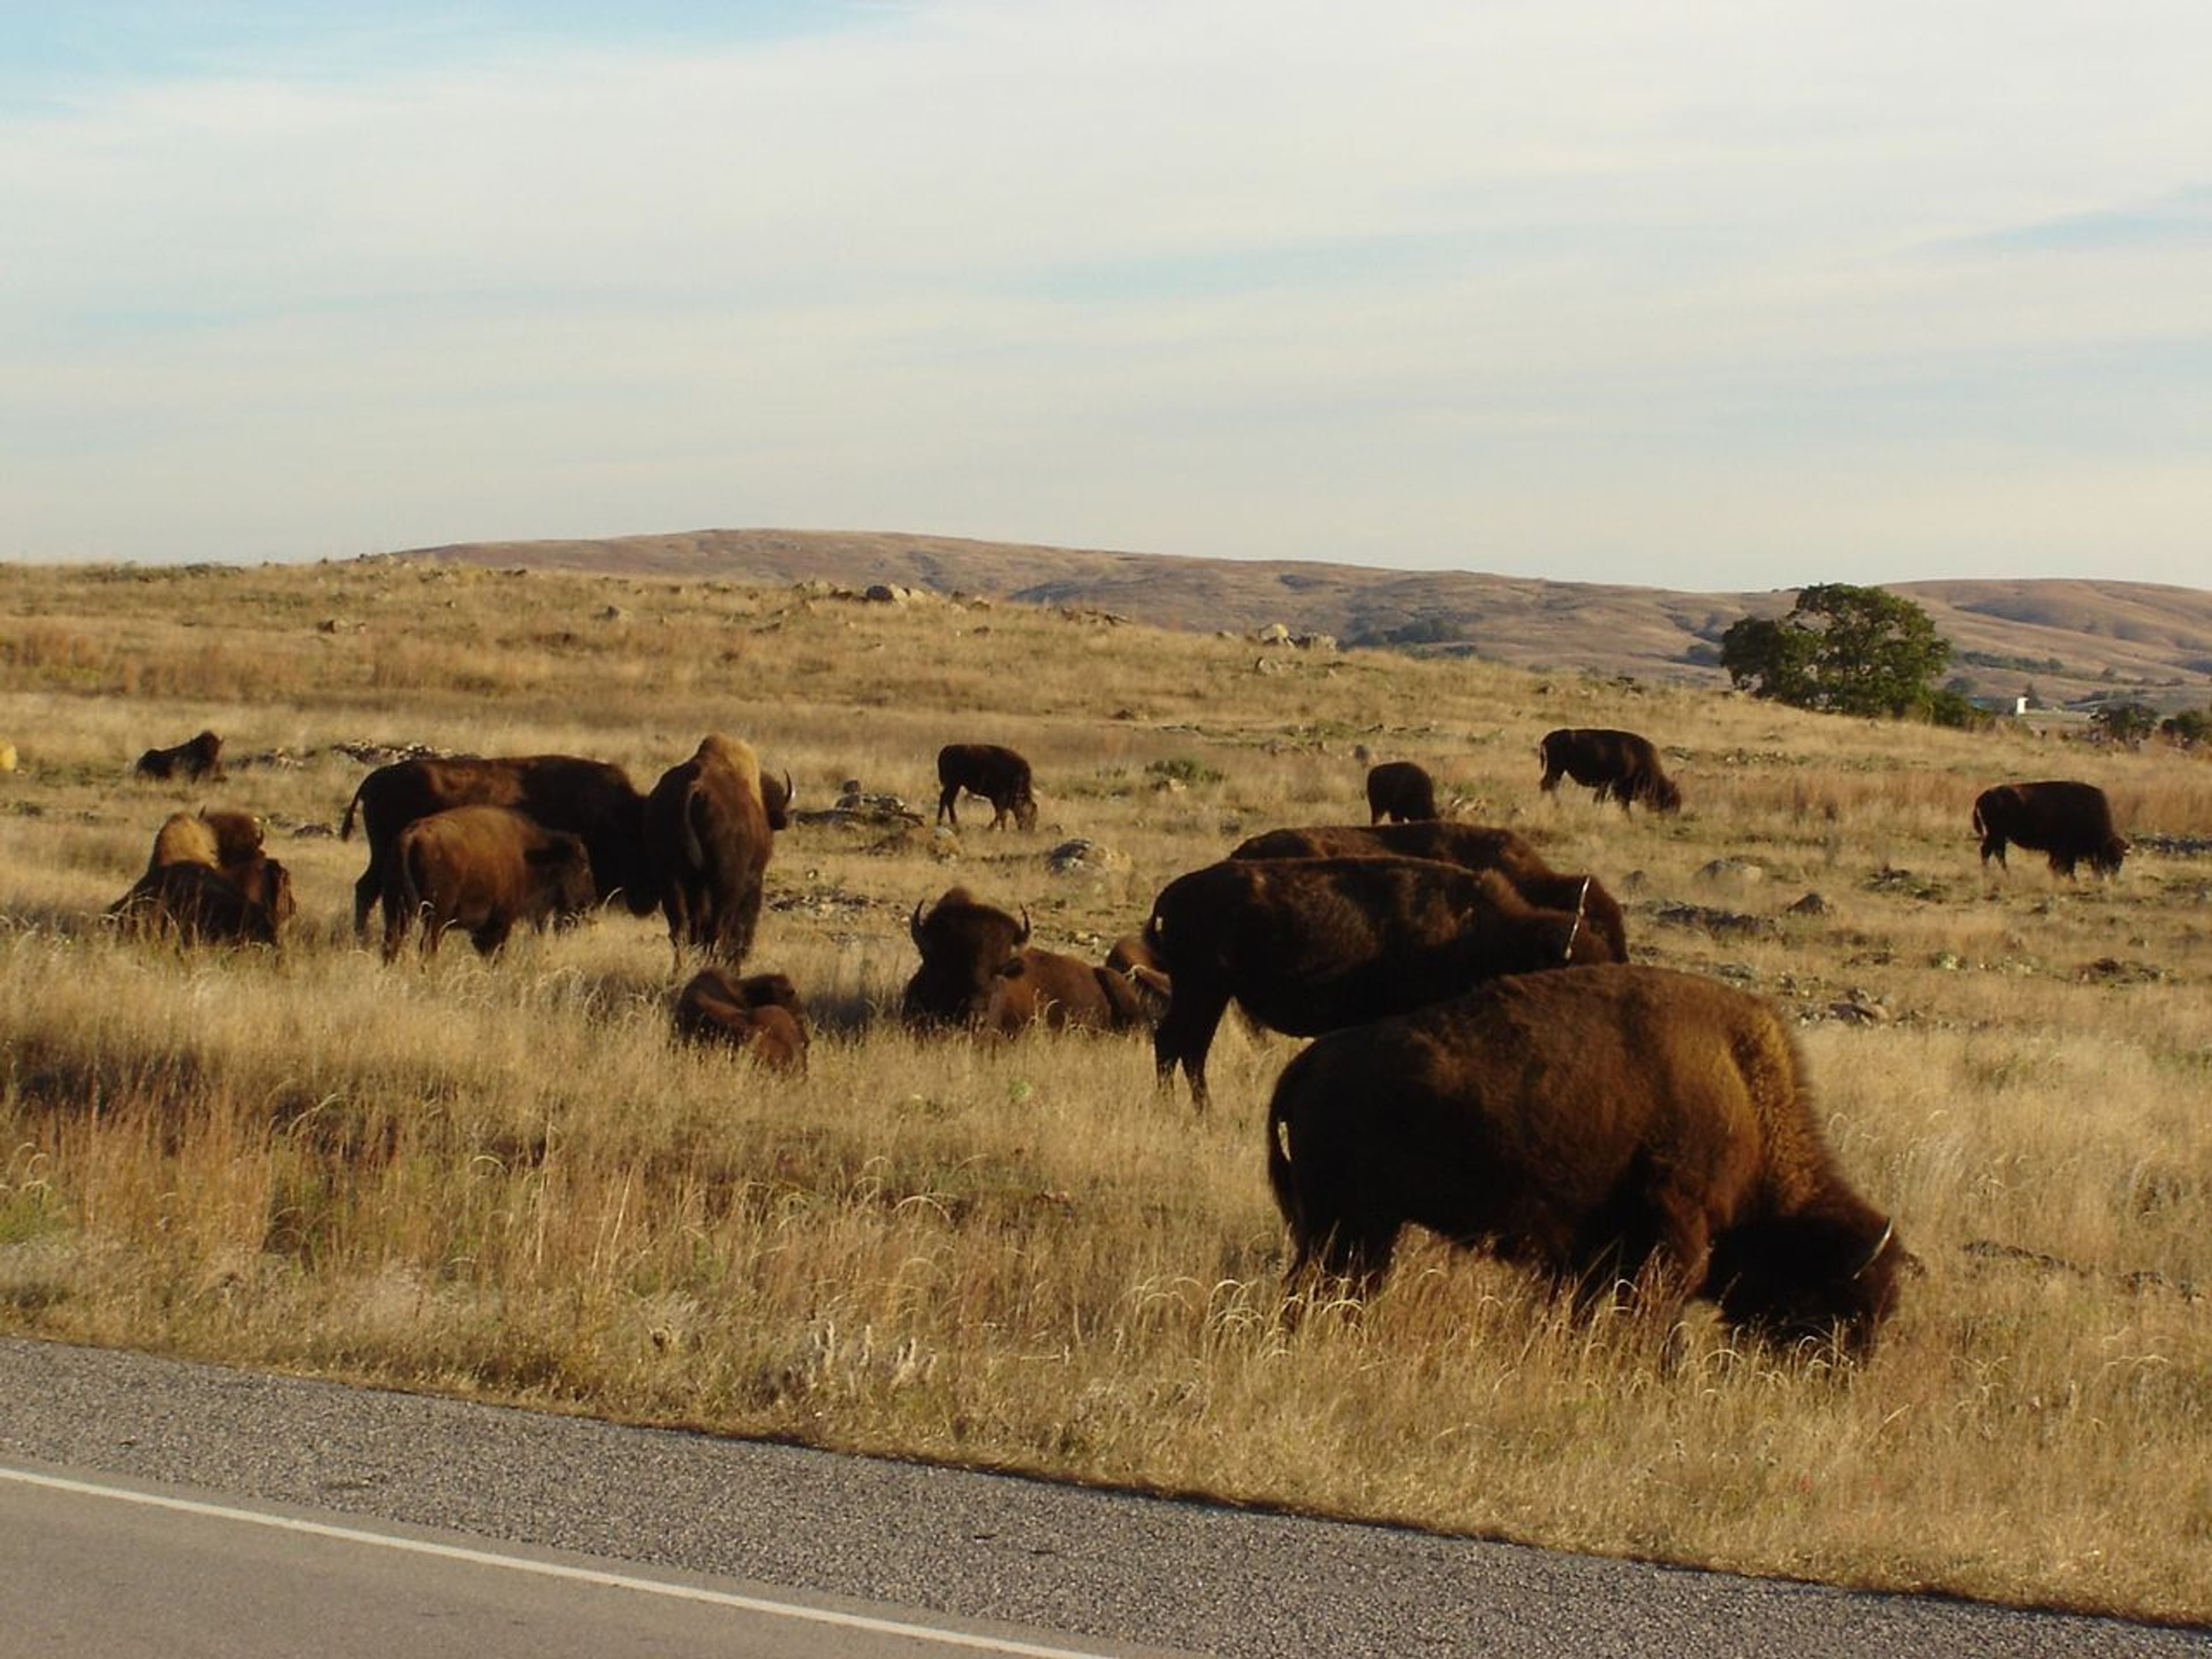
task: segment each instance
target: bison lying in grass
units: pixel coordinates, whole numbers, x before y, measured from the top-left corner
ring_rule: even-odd
[[[1613,1296],[1625,1281],[1662,1315],[1694,1295],[1713,1299],[1728,1324],[1775,1340],[1831,1338],[1863,1352],[1893,1306],[1903,1255],[1889,1222],[1840,1175],[1809,1098],[1801,1054],[1776,1012],[1761,1000],[1712,981],[1650,967],[1606,966],[1498,980],[1464,996],[1322,1037],[1285,1068],[1273,1096],[1268,1127],[1270,1182],[1293,1237],[1295,1279],[1316,1267],[1371,1287],[1389,1267],[1400,1231],[1408,1222],[1534,1269],[1585,1299]]]

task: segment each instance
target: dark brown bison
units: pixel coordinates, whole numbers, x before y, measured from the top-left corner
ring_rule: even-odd
[[[546,828],[526,812],[503,806],[460,806],[416,819],[400,830],[386,862],[383,954],[386,962],[397,956],[410,923],[421,922],[422,952],[434,953],[446,928],[465,928],[479,954],[491,955],[502,945],[517,924],[527,922],[541,929],[551,921],[572,919],[591,909],[599,898],[586,849],[580,836]]]
[[[1612,959],[1611,948],[1577,912],[1534,908],[1498,873],[1407,858],[1224,860],[1175,879],[1155,900],[1144,937],[1172,981],[1170,1005],[1155,1031],[1155,1057],[1163,1086],[1180,1063],[1197,1105],[1206,1103],[1204,1061],[1223,1013],[1232,999],[1262,1025],[1292,1035],[1310,1036],[1420,1006],[1499,975]]]
[[[362,781],[343,815],[341,836],[350,838],[357,813],[369,844],[369,862],[356,886],[355,929],[365,933],[369,910],[385,890],[392,848],[406,825],[436,812],[471,805],[503,806],[523,811],[547,829],[578,836],[587,849],[597,894],[605,901],[619,893],[633,914],[647,915],[658,902],[643,842],[643,801],[621,766],[562,754],[504,757],[463,757],[410,759],[377,768]]]
[[[1270,1182],[1294,1240],[1294,1279],[1316,1266],[1370,1286],[1388,1267],[1400,1231],[1408,1222],[1535,1269],[1588,1300],[1614,1296],[1624,1281],[1666,1316],[1692,1295],[1712,1298],[1729,1325],[1781,1341],[1833,1337],[1862,1352],[1893,1305],[1903,1253],[1889,1223],[1840,1176],[1811,1103],[1801,1054],[1777,1012],[1761,1000],[1712,981],[1649,967],[1610,966],[1501,979],[1458,998],[1322,1037],[1285,1068],[1272,1099],[1268,1136]]]
[[[665,773],[647,798],[644,812],[645,842],[673,947],[679,959],[687,949],[698,950],[730,966],[740,965],[751,947],[763,902],[764,874],[773,842],[757,757],[747,744],[718,732],[703,738],[693,757]]]
[[[1381,823],[1386,817],[1395,822],[1437,819],[1441,817],[1437,806],[1433,781],[1423,768],[1413,762],[1399,761],[1380,763],[1370,769],[1366,781],[1366,798],[1370,809],[1370,823]]]
[[[804,1071],[810,1039],[803,1004],[788,976],[778,972],[738,977],[719,966],[702,969],[682,989],[672,1009],[674,1027],[679,1035],[693,1042],[728,1043],[773,1069]]]
[[[1984,867],[1992,855],[2007,869],[2006,849],[2008,843],[2046,854],[2051,872],[2075,879],[2077,863],[2086,860],[2100,876],[2117,876],[2130,844],[2115,832],[2108,799],[2097,786],[2069,780],[1997,786],[1982,793],[1974,805],[1972,823],[1981,840],[1980,856]]]
[[[1628,961],[1623,911],[1614,896],[1592,875],[1555,872],[1529,842],[1511,830],[1438,820],[1419,820],[1398,824],[1322,826],[1281,829],[1248,838],[1229,854],[1233,859],[1392,856],[1435,860],[1472,870],[1493,869],[1503,874],[1529,903],[1540,908],[1582,910],[1588,924],[1607,941],[1614,961]]]
[[[219,759],[223,739],[210,729],[182,744],[166,749],[149,749],[137,761],[135,769],[137,775],[157,780],[182,779],[222,781],[226,776]]]
[[[182,944],[277,944],[280,927],[294,909],[288,874],[276,860],[258,857],[226,871],[208,864],[187,861],[162,865],[144,877],[108,910],[126,933],[171,937]]]
[[[916,904],[908,931],[922,959],[902,995],[902,1017],[914,1026],[959,1025],[1007,1035],[1039,1022],[1054,1029],[1126,1030],[1148,1024],[1154,1004],[1147,989],[1133,976],[1065,954],[1028,946],[1030,924],[1025,910],[1020,920],[955,886],[928,908]]]
[[[1680,789],[1666,776],[1652,743],[1637,733],[1611,729],[1567,728],[1551,731],[1540,741],[1540,752],[1544,769],[1540,787],[1546,792],[1554,791],[1562,775],[1593,788],[1596,800],[1618,799],[1625,811],[1639,800],[1653,811],[1671,812],[1680,810]]]
[[[1036,815],[1029,762],[1012,749],[990,744],[951,744],[939,750],[937,764],[941,789],[936,821],[957,826],[955,799],[963,790],[989,800],[995,810],[990,828],[1000,829],[1010,814],[1022,830],[1033,830]]]

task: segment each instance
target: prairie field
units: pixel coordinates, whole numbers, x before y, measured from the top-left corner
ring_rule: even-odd
[[[2118,882],[2057,880],[2032,853],[1984,874],[1967,814],[1989,783],[2063,775],[2100,783],[2130,836],[2212,837],[2212,766],[2203,757],[1814,716],[1707,690],[1171,633],[1017,605],[867,604],[777,586],[537,574],[376,560],[254,569],[0,567],[0,1329],[409,1389],[1759,1573],[2205,1624],[2212,1610],[2212,859],[2140,845]],[[1226,1023],[1212,1059],[1212,1111],[1158,1090],[1141,1036],[915,1037],[896,1018],[912,907],[957,884],[1034,919],[1036,943],[1094,956],[1139,924],[1159,887],[1267,827],[1362,821],[1369,760],[1419,760],[1466,818],[1510,825],[1621,897],[1635,959],[1718,975],[1771,997],[1796,1024],[1841,1164],[1923,1264],[1867,1364],[1733,1345],[1701,1305],[1670,1331],[1630,1315],[1575,1315],[1502,1266],[1418,1241],[1374,1299],[1285,1311],[1285,1237],[1264,1179],[1264,1107],[1295,1042]],[[679,977],[662,925],[616,910],[480,960],[461,939],[386,966],[350,926],[364,847],[334,832],[356,784],[389,749],[580,753],[622,763],[642,788],[714,729],[744,738],[797,785],[799,820],[777,839],[754,967],[792,975],[817,1027],[803,1078],[674,1042],[667,1011]],[[301,906],[282,951],[197,951],[115,938],[100,914],[137,876],[163,817],[204,804],[260,812]],[[1659,743],[1686,804],[1672,819],[1537,792],[1536,739],[1554,726],[1626,726]],[[958,835],[829,810],[848,780],[932,816],[942,743],[1010,742],[1035,763],[1037,830],[988,833],[988,806],[963,801]],[[210,726],[225,738],[223,784],[139,781],[131,761]]]

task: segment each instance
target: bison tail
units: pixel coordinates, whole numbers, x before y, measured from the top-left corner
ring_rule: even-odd
[[[349,840],[353,833],[357,812],[366,783],[365,778],[363,783],[359,787],[348,804],[342,819],[340,836],[341,840]]]

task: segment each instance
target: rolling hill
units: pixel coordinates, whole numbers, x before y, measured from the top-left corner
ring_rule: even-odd
[[[1329,635],[1348,647],[1393,647],[1418,654],[1472,654],[1516,666],[1720,684],[1720,634],[1740,616],[1785,612],[1795,592],[1697,592],[1444,571],[1406,571],[1321,562],[1236,561],[977,541],[916,534],[748,529],[571,540],[477,543],[415,550],[387,556],[685,580],[822,580],[859,588],[878,583],[1113,613],[1175,629],[1249,632],[1279,622],[1295,632]],[[2031,689],[2053,704],[2127,695],[2170,711],[2212,702],[2212,591],[2148,584],[2078,580],[1929,580],[1893,586],[1926,610],[1958,650],[1953,669],[1972,695],[2010,697]]]

